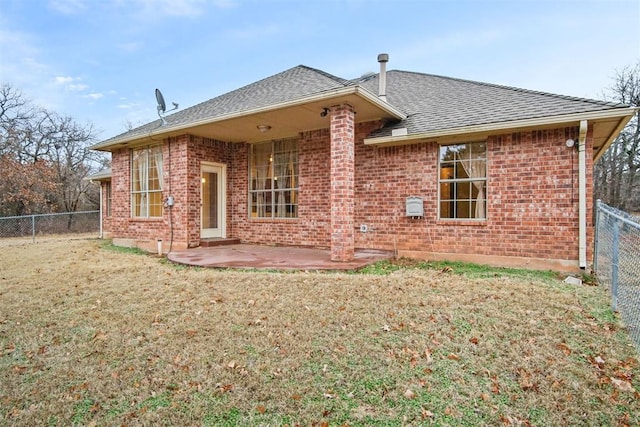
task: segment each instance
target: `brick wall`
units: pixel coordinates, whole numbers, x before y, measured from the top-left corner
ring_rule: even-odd
[[[351,261],[354,256],[354,216],[355,194],[354,190],[355,162],[354,155],[355,133],[355,112],[349,104],[332,107],[330,117],[331,121],[330,126],[330,177],[331,183],[329,192],[331,211],[331,261]]]
[[[248,209],[248,167],[249,145],[236,143],[233,147],[233,173],[229,174],[233,190],[230,196],[232,213],[233,236],[247,242],[318,247],[328,247],[330,243],[330,202],[329,195],[330,187],[329,172],[330,164],[329,129],[305,132],[298,136],[299,205],[298,218],[267,219],[249,218]]]
[[[487,220],[438,220],[438,144],[429,143],[383,148],[367,147],[359,140],[356,149],[356,224],[367,224],[370,232],[356,234],[356,247],[393,249],[407,253],[467,254],[484,256],[485,261],[491,257],[533,258],[557,260],[578,260],[578,152],[565,146],[566,138],[578,139],[578,127],[566,128],[492,136],[487,139]],[[425,219],[412,219],[404,216],[405,200],[407,196],[424,197]],[[587,195],[592,193],[592,158],[587,163]],[[593,232],[588,227],[588,258],[591,259]],[[592,153],[592,129],[587,137],[587,153]],[[592,200],[590,195],[586,206],[591,210]]]
[[[354,247],[396,250],[402,254],[443,254],[484,256],[488,259],[497,257],[578,260],[578,152],[565,146],[566,138],[578,139],[578,128],[573,127],[496,135],[487,138],[487,219],[475,221],[438,220],[438,144],[424,143],[393,147],[365,147],[363,140],[380,122],[355,125],[355,169],[353,221],[350,225],[354,233]],[[197,246],[200,238],[200,161],[208,161],[227,165],[227,237],[237,237],[246,242],[323,247],[331,246],[332,227],[331,180],[331,141],[329,129],[322,129],[299,134],[299,217],[294,219],[256,219],[248,217],[248,145],[227,143],[186,135],[170,139],[163,147],[165,182],[164,197],[172,193],[176,203],[171,212],[173,218],[174,248]],[[115,150],[112,159],[112,216],[105,224],[105,231],[114,230],[113,236],[154,242],[157,237],[169,242],[170,227],[168,208],[161,219],[131,219],[130,214],[130,150]],[[424,197],[425,218],[420,219],[405,218],[405,199],[409,196]],[[590,213],[592,206],[592,158],[587,154],[587,207]],[[592,257],[593,232],[588,227],[588,260]],[[592,128],[588,128],[587,153],[592,153]],[[358,232],[359,224],[367,224],[369,233]]]
[[[200,163],[204,161],[228,165],[230,161],[231,144],[188,135],[183,135],[165,140],[162,145],[164,170],[163,199],[172,194],[175,204],[171,209],[164,208],[162,218],[132,218],[130,197],[131,181],[130,165],[131,159],[131,150],[127,148],[117,150],[112,153],[112,218],[107,218],[103,226],[116,238],[135,240],[137,246],[152,250],[156,249],[156,239],[162,239],[164,247],[167,251],[173,234],[173,249],[199,246],[200,236]],[[227,223],[230,223],[231,212],[227,211]],[[232,188],[228,185],[228,192]]]

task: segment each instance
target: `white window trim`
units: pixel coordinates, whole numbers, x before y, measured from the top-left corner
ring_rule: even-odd
[[[164,163],[164,155],[162,152],[162,145],[153,145],[131,149],[130,162],[130,202],[131,218],[136,219],[161,219],[164,214],[164,209],[159,216],[150,216],[149,194],[158,193],[162,194],[164,185],[163,182],[163,177],[161,171],[159,171],[161,180],[160,185],[161,189],[156,190],[134,191],[133,187],[134,183],[133,174],[134,174],[133,167],[134,157],[133,152],[145,150],[147,157],[147,176],[151,159],[150,158],[150,151],[155,148],[160,148],[160,152],[162,153],[162,163]],[[146,194],[147,202],[145,210],[146,210],[145,214],[137,215],[134,214],[134,194]],[[148,175],[147,177],[147,186],[148,184]]]
[[[474,141],[462,141],[449,144],[438,145],[438,154],[437,175],[438,179],[437,183],[438,191],[437,216],[439,221],[473,222],[486,222],[488,215],[487,197],[488,177],[488,144],[487,140],[478,140]],[[476,181],[480,181],[484,182],[484,217],[478,218],[468,218],[442,217],[441,212],[441,183],[448,183],[473,182]],[[484,178],[478,179],[469,178],[467,179],[446,179],[444,181],[441,177],[441,164],[440,151],[442,147],[457,145],[464,145],[479,144],[484,142],[485,146],[485,174]],[[454,201],[458,201],[457,197]]]

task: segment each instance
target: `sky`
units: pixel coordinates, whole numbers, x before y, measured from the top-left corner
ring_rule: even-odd
[[[388,70],[415,71],[579,97],[601,99],[618,71],[640,62],[640,0],[272,0],[0,0],[0,84],[10,84],[35,104],[95,127],[97,142],[122,133],[131,125],[137,126],[157,119],[155,89],[160,88],[168,105],[176,101],[182,109],[301,64],[348,79],[379,70],[378,53],[389,53]]]

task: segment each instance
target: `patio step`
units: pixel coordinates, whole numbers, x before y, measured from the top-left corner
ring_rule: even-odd
[[[224,245],[240,244],[240,238],[206,238],[200,240],[200,247],[212,247]]]

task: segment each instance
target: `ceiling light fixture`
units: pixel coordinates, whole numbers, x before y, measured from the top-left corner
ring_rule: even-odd
[[[262,125],[258,125],[257,128],[261,133],[265,133],[271,129],[271,126],[263,124]]]

